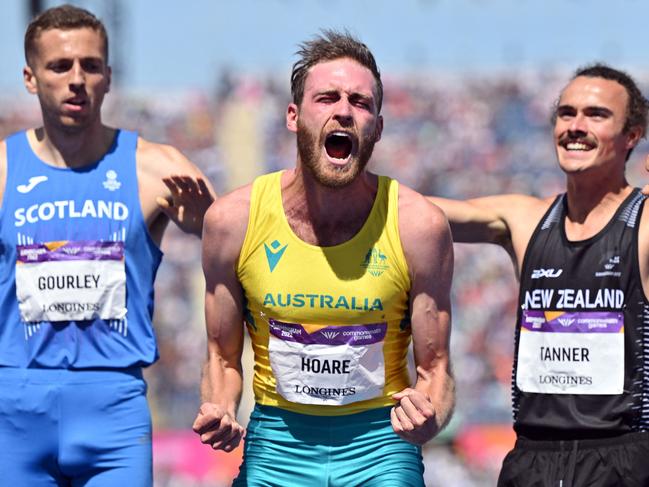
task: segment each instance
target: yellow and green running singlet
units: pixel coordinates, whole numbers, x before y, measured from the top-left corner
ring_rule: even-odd
[[[362,229],[349,241],[330,247],[317,247],[300,240],[290,228],[283,209],[280,183],[281,171],[258,178],[253,184],[248,228],[237,266],[237,273],[244,290],[246,301],[246,320],[255,355],[254,393],[256,402],[300,413],[318,415],[343,415],[394,404],[391,395],[410,385],[406,355],[411,336],[408,318],[408,297],[410,281],[398,231],[398,182],[380,176],[376,198],[370,214]]]

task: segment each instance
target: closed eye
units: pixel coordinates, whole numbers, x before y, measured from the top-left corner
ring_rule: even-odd
[[[104,64],[102,60],[97,58],[86,58],[81,61],[81,65],[82,69],[88,73],[99,73],[103,72]]]
[[[46,68],[57,73],[63,73],[69,71],[73,65],[73,61],[69,59],[61,59],[48,63],[46,66]]]
[[[340,95],[336,92],[325,92],[327,93],[322,93],[315,97],[316,102],[325,103],[334,103],[340,99]]]

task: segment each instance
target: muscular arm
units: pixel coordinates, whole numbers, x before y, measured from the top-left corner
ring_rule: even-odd
[[[455,200],[428,196],[428,200],[443,210],[448,220],[452,233],[453,241],[468,243],[492,243],[502,246],[510,255],[515,264],[519,269],[528,243],[536,226],[551,203],[552,199],[541,199],[531,196],[515,194],[482,197],[468,200]]]
[[[443,210],[449,222],[454,240],[456,242],[479,243],[477,242],[503,244],[509,239],[509,232],[506,220],[499,210],[508,203],[505,196],[479,198],[471,200],[455,200],[436,197],[427,197],[428,200]]]
[[[245,430],[235,419],[242,391],[242,374],[241,359],[243,344],[243,292],[235,272],[235,262],[239,255],[245,234],[249,202],[249,190],[243,189],[221,198],[212,205],[205,216],[205,226],[203,236],[203,266],[206,283],[205,310],[208,353],[203,369],[201,385],[201,396],[202,404],[193,426],[194,431],[199,434],[203,443],[211,445],[215,449],[230,451],[238,445]]]
[[[412,332],[415,363],[417,367],[417,379],[414,388],[408,388],[393,397],[399,402],[392,410],[391,418],[394,431],[409,442],[422,445],[436,435],[447,423],[450,418],[454,402],[454,381],[452,377],[449,350],[451,323],[450,292],[453,268],[453,250],[450,230],[442,211],[427,202],[421,195],[401,186],[399,208],[401,237],[411,276],[411,292],[410,301]]]
[[[140,138],[138,142],[137,155],[137,168],[140,200],[143,213],[153,239],[159,244],[169,221],[173,221],[184,232],[200,236],[202,232],[204,214],[214,199],[215,193],[210,183],[200,170],[179,151],[171,146],[153,143]]]

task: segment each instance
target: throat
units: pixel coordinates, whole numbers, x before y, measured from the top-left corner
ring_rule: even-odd
[[[308,244],[323,247],[328,247],[342,244],[350,240],[359,233],[362,229],[369,216],[369,211],[362,215],[338,219],[334,218],[315,218],[309,214],[307,207],[304,206],[293,210],[286,210],[286,218],[291,229],[297,237]]]
[[[286,173],[282,191],[282,203],[288,224],[296,236],[308,244],[324,247],[339,245],[351,239],[360,232],[371,213],[378,193],[378,180],[376,176],[364,173],[349,185],[343,188],[334,189],[322,187],[298,169],[294,174]]]

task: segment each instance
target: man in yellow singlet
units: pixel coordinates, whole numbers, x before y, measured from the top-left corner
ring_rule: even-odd
[[[235,417],[242,390],[243,324],[245,320],[255,354],[255,406],[247,429],[243,463],[234,485],[352,485],[423,486],[421,446],[436,435],[449,420],[455,397],[449,357],[450,297],[453,257],[450,229],[443,213],[419,194],[390,179],[365,170],[383,128],[381,78],[371,50],[347,33],[327,31],[301,45],[291,78],[293,100],[286,112],[287,129],[297,134],[298,155],[295,169],[268,174],[218,200],[206,213],[203,246],[203,266],[206,279],[206,321],[209,353],[203,372],[201,406],[193,427],[206,445],[231,452],[246,432]],[[412,338],[417,378],[411,385],[406,356]]]

